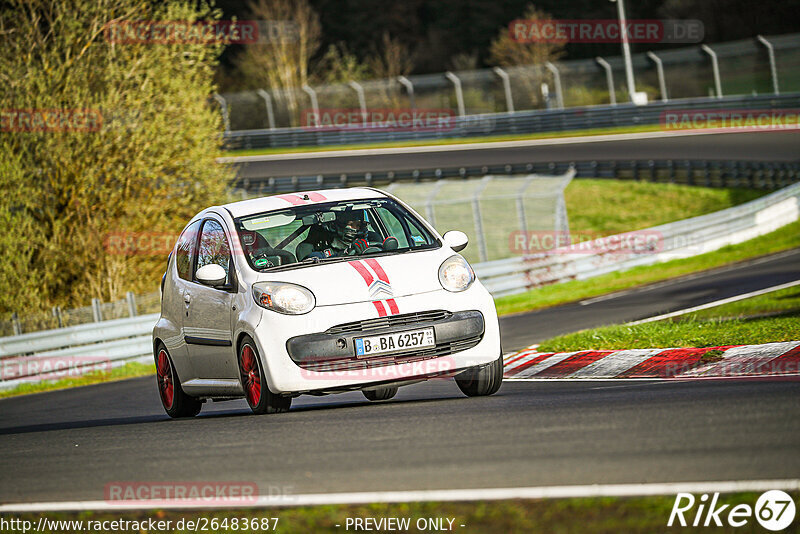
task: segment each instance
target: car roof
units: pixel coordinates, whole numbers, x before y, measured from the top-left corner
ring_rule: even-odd
[[[386,194],[376,189],[368,188],[344,188],[340,189],[329,189],[318,191],[304,191],[257,198],[227,204],[220,207],[228,210],[235,218],[263,212],[288,208],[297,205],[312,205],[318,203],[333,202],[374,198],[387,198]]]

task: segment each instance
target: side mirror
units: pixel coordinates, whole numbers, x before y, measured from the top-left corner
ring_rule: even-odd
[[[213,287],[224,285],[227,279],[227,275],[224,268],[217,264],[207,264],[196,271],[196,279],[201,283]]]
[[[453,230],[445,233],[443,237],[445,244],[451,248],[454,252],[459,252],[465,248],[468,244],[468,236],[464,232]]]

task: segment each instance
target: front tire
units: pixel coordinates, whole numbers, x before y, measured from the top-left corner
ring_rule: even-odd
[[[462,392],[469,397],[478,396],[486,396],[491,395],[497,392],[502,384],[503,368],[503,359],[501,355],[498,359],[488,364],[472,368],[455,376],[456,383]]]
[[[194,417],[200,412],[202,405],[200,401],[186,394],[182,389],[170,357],[164,345],[159,344],[155,359],[156,363],[156,370],[157,384],[162,405],[169,416],[173,418]]]
[[[253,413],[258,415],[272,413],[280,413],[288,411],[291,405],[292,398],[274,394],[268,388],[261,362],[254,341],[247,335],[239,346],[238,357],[241,383],[245,393],[245,397]]]
[[[361,390],[365,398],[370,401],[377,401],[388,400],[392,398],[396,395],[398,391],[398,387],[382,387],[377,389],[369,390]]]

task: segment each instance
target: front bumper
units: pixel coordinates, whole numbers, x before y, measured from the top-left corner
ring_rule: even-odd
[[[421,313],[413,313],[388,317],[377,320],[359,321],[330,328],[326,332],[291,337],[286,344],[287,352],[294,363],[303,369],[317,371],[337,371],[361,369],[385,365],[394,365],[450,355],[476,346],[483,338],[485,323],[483,314],[479,310],[462,311],[453,313],[438,310]],[[357,358],[355,354],[355,338],[416,330],[430,327],[434,329],[435,346],[383,354],[365,358]]]
[[[382,321],[371,301],[331,306],[319,306],[304,316],[289,316],[266,311],[251,335],[258,346],[270,391],[281,394],[293,394],[352,389],[379,383],[429,378],[492,362],[501,355],[499,326],[492,296],[477,282],[461,294],[442,290],[394,298],[401,313],[394,316],[418,314],[427,318],[400,326],[402,330],[413,330],[430,320],[437,322],[442,319],[428,316],[430,310],[448,310],[453,315],[478,311],[483,319],[483,332],[475,345],[470,348],[458,347],[449,355],[427,357],[380,363],[370,357],[361,361],[373,362],[365,368],[316,371],[311,369],[321,361],[314,361],[307,349],[304,355],[300,348],[307,343],[289,345],[290,339],[310,337],[312,342],[322,340],[323,355],[355,357],[351,338],[373,335],[373,331],[363,332],[353,331],[352,324]],[[326,343],[330,338],[314,338],[334,334],[333,343],[346,336],[346,354],[333,351]],[[448,327],[442,325],[435,341],[449,339]],[[356,320],[342,325],[348,317]],[[388,325],[392,328],[401,325]]]

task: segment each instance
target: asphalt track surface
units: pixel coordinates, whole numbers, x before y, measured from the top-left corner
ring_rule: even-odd
[[[407,153],[415,149],[402,149],[393,152],[370,155],[354,151],[349,155],[310,157],[302,153],[277,160],[249,162],[241,165],[239,172],[241,178],[254,178],[278,176],[373,172],[444,167],[462,167],[545,162],[609,160],[687,159],[775,161],[797,161],[800,132],[794,131],[770,132],[725,133],[694,135],[674,135],[656,138],[624,138],[597,142],[585,137],[566,142],[558,139],[557,144],[550,144],[547,140],[527,146],[476,148],[465,149],[455,145],[443,151]]]
[[[196,420],[170,420],[162,411],[153,377],[0,400],[0,503],[104,500],[104,485],[113,482],[241,481],[257,483],[261,494],[512,487],[578,484],[710,481],[800,478],[800,380],[602,381],[505,382],[498,394],[487,398],[464,398],[451,380],[436,380],[403,388],[392,401],[371,404],[358,393],[296,399],[289,414],[253,417],[243,400],[207,404]],[[769,259],[627,293],[570,311],[570,306],[503,319],[504,339],[519,343],[597,322],[639,318],[798,278],[798,250]]]

